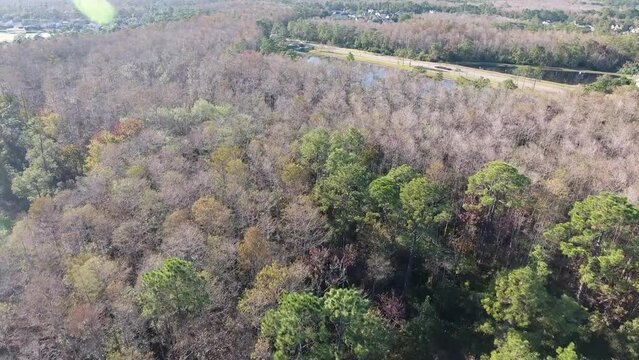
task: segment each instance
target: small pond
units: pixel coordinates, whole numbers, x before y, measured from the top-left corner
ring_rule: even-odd
[[[386,67],[371,64],[361,63],[362,64],[368,66],[367,70],[364,74],[362,80],[362,84],[366,87],[370,87],[375,84],[376,80],[382,79],[386,77]],[[331,60],[329,59],[316,56],[310,56],[306,59],[308,63],[318,65]],[[427,82],[424,86],[424,92],[429,92],[436,88],[436,82],[433,80]],[[451,80],[446,79],[439,82],[444,88],[449,89],[453,87],[455,83]]]

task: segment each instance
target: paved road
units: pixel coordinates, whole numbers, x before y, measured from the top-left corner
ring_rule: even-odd
[[[383,66],[406,68],[409,66],[418,67],[423,67],[429,70],[442,72],[445,77],[454,79],[463,77],[474,80],[482,77],[490,80],[493,85],[498,84],[508,79],[510,79],[516,83],[520,89],[528,89],[551,94],[563,93],[580,88],[579,86],[562,84],[548,81],[538,80],[497,72],[452,64],[404,59],[399,57],[382,55],[369,52],[313,43],[314,49],[311,54],[322,56],[334,57],[343,59],[347,56],[349,52],[353,54],[356,61],[361,61],[375,64]]]

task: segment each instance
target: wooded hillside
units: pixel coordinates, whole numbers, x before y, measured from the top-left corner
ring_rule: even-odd
[[[611,94],[576,92],[551,97],[527,91],[455,85],[410,72],[334,60],[310,63],[306,57],[259,53],[258,19],[286,19],[292,8],[274,3],[237,3],[209,16],[110,33],[57,38],[6,46],[0,55],[0,213],[8,226],[0,232],[0,359],[377,359],[631,359],[639,357],[639,164],[638,91],[626,88]]]

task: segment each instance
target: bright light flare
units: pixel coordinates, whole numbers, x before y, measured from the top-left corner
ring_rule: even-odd
[[[74,0],[74,4],[79,11],[86,16],[92,21],[101,25],[106,25],[112,22],[115,18],[116,12],[115,8],[106,0]]]

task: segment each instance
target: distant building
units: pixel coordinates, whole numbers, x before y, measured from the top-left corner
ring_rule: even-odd
[[[379,12],[378,11],[374,13],[374,16],[373,21],[378,22],[384,23],[385,22],[396,22],[397,18],[397,14],[391,14]]]
[[[25,28],[21,26],[14,26],[13,28],[5,30],[8,33],[20,35],[18,34],[26,34],[27,32]]]
[[[49,33],[45,32],[39,32],[41,33],[37,33],[34,38],[37,39],[48,39],[52,37],[53,36]]]
[[[351,14],[346,10],[342,10],[340,11],[333,11],[331,15],[331,18],[335,20],[348,20],[351,16]]]
[[[310,45],[302,42],[296,41],[295,42],[291,42],[287,44],[287,49],[290,50],[301,52],[308,52],[314,48]]]
[[[583,25],[579,24],[575,21],[573,21],[573,24],[578,27],[582,28],[586,28],[587,29],[591,32],[595,31],[594,30],[594,26],[590,25]]]
[[[39,25],[25,25],[24,28],[27,32],[36,32],[42,29],[43,28]]]

